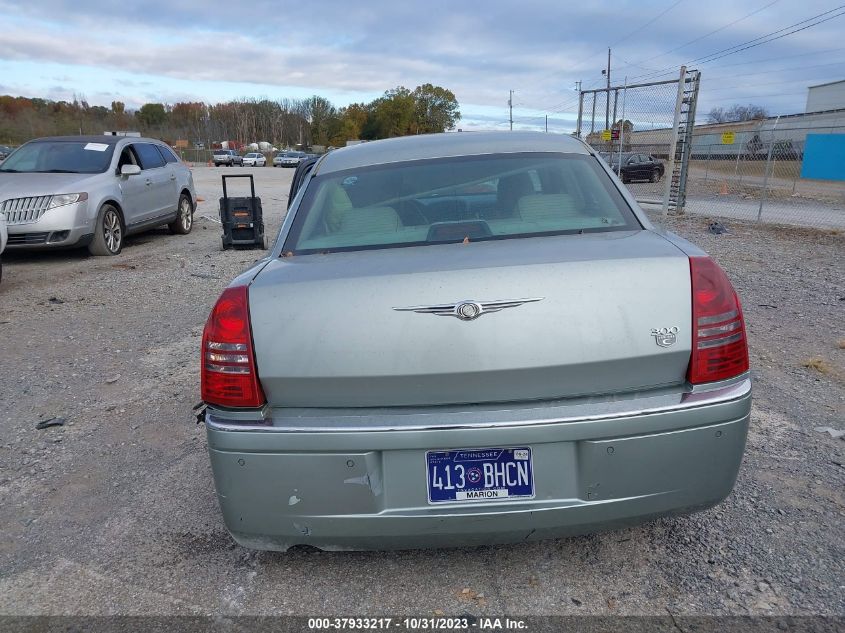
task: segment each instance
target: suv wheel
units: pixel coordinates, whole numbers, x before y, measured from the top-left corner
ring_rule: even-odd
[[[177,217],[172,223],[168,224],[168,228],[171,233],[184,235],[190,233],[192,228],[194,209],[190,197],[181,193],[179,200]]]
[[[91,254],[97,256],[112,256],[120,253],[123,243],[124,231],[121,217],[117,208],[110,204],[105,204],[100,210],[96,223],[93,240],[88,248]]]

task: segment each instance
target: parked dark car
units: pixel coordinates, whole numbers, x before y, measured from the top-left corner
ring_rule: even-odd
[[[621,155],[622,161],[621,178],[623,182],[641,181],[656,182],[663,177],[665,168],[663,163],[650,154],[623,152]],[[601,157],[610,164],[614,172],[619,173],[619,154],[615,153],[610,154],[600,153]]]
[[[302,159],[297,166],[290,187],[288,199],[288,207],[289,209],[297,193],[308,175],[312,170],[319,157],[315,155],[311,155]]]
[[[214,150],[213,155],[213,161],[215,166],[226,165],[228,166],[239,165],[243,166],[243,157],[239,155],[237,151],[229,149],[221,149],[219,150]]]
[[[13,151],[11,147],[4,145],[0,145],[0,161],[2,161]]]

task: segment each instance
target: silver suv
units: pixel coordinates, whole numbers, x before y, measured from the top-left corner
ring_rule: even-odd
[[[120,252],[126,235],[167,224],[172,233],[186,234],[191,231],[196,198],[191,172],[165,143],[153,139],[106,136],[74,136],[35,139],[15,150],[0,166],[0,211],[5,217],[8,229],[7,250],[87,246],[93,255],[115,255]]]
[[[236,164],[243,166],[243,157],[239,155],[237,151],[229,149],[222,149],[213,151],[213,162],[215,166],[225,165],[229,166],[233,166]]]

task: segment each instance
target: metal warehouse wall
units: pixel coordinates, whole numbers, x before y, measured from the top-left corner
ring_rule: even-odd
[[[696,158],[735,156],[738,152],[744,155],[765,154],[769,142],[774,141],[779,144],[779,150],[783,153],[794,153],[796,158],[801,157],[807,133],[828,134],[836,134],[845,133],[845,107],[837,110],[807,114],[803,113],[742,122],[696,125],[693,132],[692,154]],[[665,138],[666,130],[636,130],[637,122],[634,122],[634,130],[629,137],[632,146],[647,146]],[[723,132],[734,132],[735,138],[733,144],[722,144],[722,136]]]
[[[845,80],[843,80],[809,88],[805,112],[810,113],[845,108]]]

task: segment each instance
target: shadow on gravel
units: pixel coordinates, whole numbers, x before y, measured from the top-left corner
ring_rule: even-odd
[[[33,250],[7,250],[2,254],[3,263],[16,264],[36,263],[43,264],[62,264],[73,261],[80,261],[88,259],[97,259],[89,253],[86,247],[78,247],[74,248]],[[163,237],[172,237],[168,229],[162,228],[152,230],[126,237],[121,255],[133,250],[139,246],[160,242]],[[109,260],[105,256],[103,260]]]

